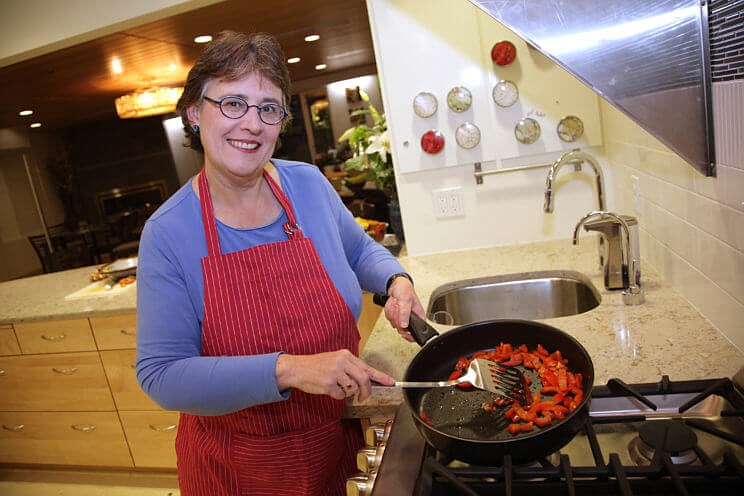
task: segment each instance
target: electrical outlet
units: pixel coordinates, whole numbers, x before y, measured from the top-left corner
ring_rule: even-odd
[[[437,218],[447,218],[460,216],[464,216],[464,199],[461,187],[434,190],[432,192],[432,197],[434,213]]]
[[[633,194],[634,202],[634,208],[636,216],[640,215],[641,207],[641,201],[640,182],[640,178],[636,175],[632,175],[631,178]]]

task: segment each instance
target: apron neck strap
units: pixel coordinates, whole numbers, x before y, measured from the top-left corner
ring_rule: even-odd
[[[214,208],[204,168],[198,174],[198,183],[203,225],[206,237],[209,256],[216,256],[221,254],[214,213]],[[289,199],[265,168],[262,175],[267,182],[274,196],[279,202],[287,215],[288,221],[283,226],[285,232],[290,240],[303,237],[302,232],[296,220],[295,214]]]

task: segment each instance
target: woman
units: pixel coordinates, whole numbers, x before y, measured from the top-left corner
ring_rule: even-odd
[[[361,288],[391,295],[384,313],[408,340],[405,328],[411,310],[424,314],[409,277],[387,251],[365,234],[315,165],[271,159],[279,134],[288,121],[289,76],[280,47],[271,36],[223,32],[207,46],[190,72],[178,108],[191,146],[204,152],[204,169],[170,198],[149,218],[141,237],[138,267],[138,332],[137,375],[143,389],[164,408],[182,411],[176,443],[181,495],[291,494],[304,495],[343,495],[345,478],[354,471],[354,456],[362,441],[358,424],[341,420],[346,399],[355,395],[362,401],[370,394],[372,381],[390,386],[395,380],[358,359],[359,335],[355,323],[361,308]]]

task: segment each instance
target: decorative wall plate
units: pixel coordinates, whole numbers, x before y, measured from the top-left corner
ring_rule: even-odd
[[[519,99],[519,92],[516,84],[511,81],[505,80],[500,80],[494,87],[492,91],[492,98],[496,104],[502,107],[510,107]]]
[[[521,143],[526,144],[533,144],[540,136],[540,126],[538,122],[530,117],[519,119],[514,131],[516,139]]]
[[[426,118],[436,113],[438,106],[438,102],[436,96],[429,92],[420,92],[413,98],[413,110],[416,115],[422,118]]]
[[[500,66],[505,66],[512,63],[516,56],[516,49],[513,43],[505,40],[493,45],[491,52],[491,57],[494,63]]]
[[[466,111],[472,105],[472,95],[469,89],[463,86],[456,86],[450,90],[447,96],[447,103],[449,108],[454,111],[460,113]]]
[[[469,149],[473,148],[479,144],[481,136],[479,128],[474,124],[469,122],[465,122],[456,129],[455,135],[456,141],[461,148]]]
[[[566,142],[574,142],[582,136],[584,131],[584,126],[582,120],[576,116],[570,115],[562,118],[557,125],[557,133],[560,139]]]
[[[433,154],[439,153],[443,149],[444,145],[444,137],[442,133],[438,130],[430,130],[422,135],[421,140],[421,147],[426,153]]]

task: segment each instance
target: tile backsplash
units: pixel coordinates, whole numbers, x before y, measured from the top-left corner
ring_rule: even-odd
[[[651,265],[732,341],[740,349],[744,349],[744,211],[744,81],[731,81],[713,84],[717,163],[717,177],[704,177],[655,139],[614,108],[603,103],[602,111],[606,159],[615,176],[614,188],[617,211],[638,215],[641,228],[641,245],[643,262]],[[634,181],[641,186],[636,199],[633,189]]]

